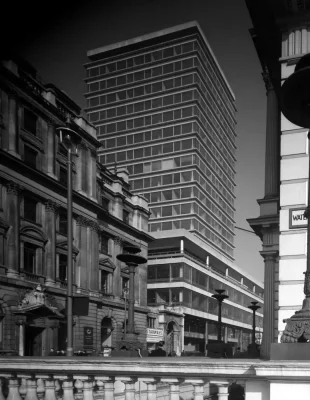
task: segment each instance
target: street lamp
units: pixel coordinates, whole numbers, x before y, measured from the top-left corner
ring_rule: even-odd
[[[252,301],[251,303],[252,305],[247,307],[253,311],[253,318],[252,335],[252,347],[257,347],[255,346],[256,342],[256,337],[255,333],[256,323],[255,319],[256,315],[255,314],[258,309],[261,308],[261,307],[257,305],[259,303],[256,301]]]
[[[60,139],[60,143],[66,148],[67,152],[67,341],[66,356],[73,356],[73,272],[72,255],[73,239],[72,216],[72,155],[77,153],[77,145],[81,140],[75,131],[66,126],[56,128],[56,131]]]
[[[125,307],[124,313],[125,311],[124,324],[124,339],[126,338],[127,322],[127,308],[126,310],[127,302],[127,296],[129,292],[129,290],[127,286],[123,288],[123,292],[125,301],[125,305],[124,309]]]
[[[116,258],[127,265],[129,269],[129,288],[128,311],[128,326],[125,327],[125,331],[126,339],[119,343],[119,346],[124,346],[130,350],[133,350],[143,345],[138,343],[134,326],[134,312],[135,292],[134,283],[135,269],[139,264],[143,264],[147,262],[147,259],[141,256],[137,255],[141,250],[137,246],[128,245],[123,247],[125,253],[117,255]],[[126,314],[125,317],[126,320]]]
[[[222,318],[221,314],[222,308],[222,302],[230,296],[223,294],[226,291],[223,289],[216,289],[218,290],[214,290],[218,293],[211,296],[216,299],[218,302],[218,339],[217,337],[218,342],[219,342],[223,341],[221,340],[222,334],[221,336],[222,328]]]
[[[310,128],[310,98],[309,94],[310,82],[310,53],[300,59],[295,68],[295,72],[283,83],[281,90],[281,98],[282,102],[281,107],[281,111],[288,120],[301,127]],[[286,326],[281,338],[281,342],[287,343],[300,341],[304,339],[309,340],[310,336],[309,328],[310,322],[310,183],[310,155],[309,158],[308,194],[306,209],[304,215],[308,220],[307,227],[307,266],[305,274],[304,287],[305,298],[303,302],[302,309],[296,312],[291,318],[284,320]],[[310,139],[310,131],[308,131],[308,139]]]

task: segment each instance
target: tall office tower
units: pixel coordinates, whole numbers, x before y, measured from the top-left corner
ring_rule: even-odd
[[[99,48],[88,52],[90,62],[86,64],[87,74],[87,112],[89,120],[98,128],[98,138],[102,145],[98,153],[101,163],[111,168],[128,168],[132,191],[144,195],[148,201],[152,213],[149,224],[149,232],[168,231],[182,228],[191,231],[229,260],[233,260],[234,219],[235,133],[235,116],[234,95],[199,25],[194,21],[133,39]]]

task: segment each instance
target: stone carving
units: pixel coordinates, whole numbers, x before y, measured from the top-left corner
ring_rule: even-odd
[[[47,200],[45,203],[45,208],[47,212],[50,212],[57,213],[58,209],[59,211],[60,205],[58,203],[54,202],[51,200]]]
[[[262,71],[262,75],[265,85],[265,86],[267,93],[272,90],[273,90],[273,87],[269,72],[268,71],[266,67],[263,73]]]
[[[7,186],[7,192],[8,194],[19,195],[19,193],[23,191],[25,189],[22,186],[12,181],[8,182],[6,186]]]

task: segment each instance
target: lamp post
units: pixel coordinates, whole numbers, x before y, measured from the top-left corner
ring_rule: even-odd
[[[310,53],[300,59],[295,68],[295,72],[283,83],[281,90],[281,111],[288,120],[301,127],[310,128],[310,98],[309,94],[310,84]],[[303,302],[302,309],[296,312],[291,318],[284,320],[286,326],[281,338],[281,342],[288,343],[292,342],[305,341],[310,339],[310,253],[310,165],[310,155],[309,158],[308,193],[307,206],[304,215],[308,220],[307,227],[307,266],[305,274],[304,287],[305,298]],[[310,139],[310,131],[308,131],[308,139]]]
[[[137,246],[128,245],[123,247],[125,253],[117,255],[116,258],[127,265],[129,269],[129,288],[128,311],[128,324],[125,329],[126,340],[124,340],[119,343],[119,347],[125,347],[129,350],[135,350],[142,347],[142,344],[138,343],[134,326],[134,311],[135,293],[134,282],[135,270],[138,265],[146,263],[147,259],[141,256],[137,255],[141,250]]]
[[[56,128],[57,135],[59,133],[60,142],[63,144],[67,151],[67,341],[66,356],[73,356],[73,273],[72,254],[73,240],[72,217],[72,156],[74,151],[76,153],[77,145],[80,141],[80,139],[76,132],[66,126]]]
[[[221,342],[222,322],[222,317],[221,313],[222,309],[222,302],[230,296],[223,294],[226,291],[223,289],[216,289],[218,290],[214,290],[218,293],[211,296],[216,299],[218,302],[218,339],[217,337],[218,342]]]
[[[255,346],[256,340],[255,333],[256,323],[255,319],[256,315],[256,311],[261,307],[257,305],[259,303],[256,301],[252,301],[251,303],[252,305],[247,307],[253,311],[253,318],[252,335],[252,346]]]
[[[128,287],[124,287],[123,292],[125,301],[124,310],[125,314],[124,319],[124,339],[126,338],[127,322],[127,308],[126,310],[127,302],[127,296],[129,291]]]

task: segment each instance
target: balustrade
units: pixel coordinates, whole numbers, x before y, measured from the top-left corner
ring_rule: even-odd
[[[0,357],[0,400],[154,400],[158,399],[181,400],[202,400],[206,399],[233,400],[237,399],[256,400],[278,400],[271,395],[276,391],[270,389],[272,385],[293,384],[298,397],[298,384],[304,391],[306,386],[310,394],[310,362],[285,361],[239,360],[225,360],[217,359],[181,357],[153,359],[145,358],[141,359],[137,358],[132,359],[88,357],[84,360],[79,358],[53,357]]]

